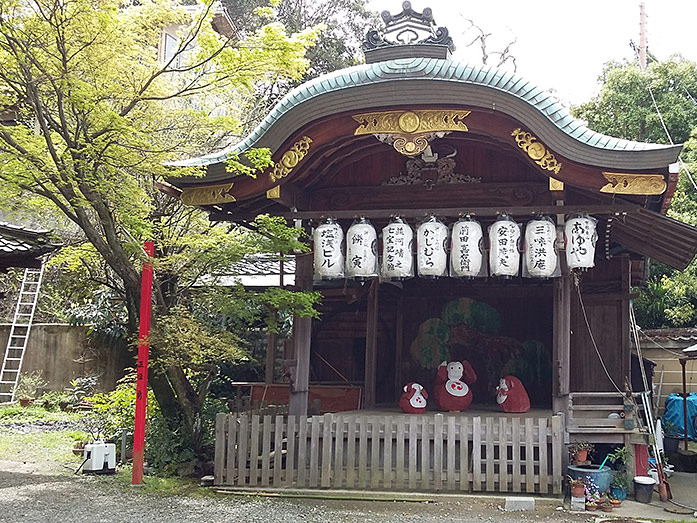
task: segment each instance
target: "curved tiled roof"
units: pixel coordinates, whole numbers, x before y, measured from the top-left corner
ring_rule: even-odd
[[[277,104],[255,130],[232,148],[213,154],[181,161],[173,165],[206,165],[225,161],[232,154],[238,154],[254,147],[266,146],[274,150],[281,145],[281,136],[268,137],[275,124],[297,110],[300,114],[295,123],[303,125],[315,118],[337,112],[356,108],[336,103],[347,100],[334,95],[349,90],[374,86],[370,96],[357,97],[364,101],[364,106],[394,103],[415,98],[397,96],[395,91],[385,93],[385,97],[373,99],[372,94],[378,94],[379,86],[396,82],[418,82],[426,80],[431,82],[427,93],[433,93],[428,101],[420,97],[419,103],[457,103],[502,111],[514,115],[525,124],[536,122],[547,128],[547,132],[536,128],[539,137],[554,147],[554,130],[560,131],[578,145],[590,147],[607,159],[603,152],[612,153],[662,151],[661,158],[653,163],[664,166],[675,161],[681,147],[624,140],[592,131],[581,121],[577,119],[549,92],[541,89],[514,74],[493,68],[467,65],[449,60],[430,58],[408,58],[365,64],[341,70],[310,80],[291,91]],[[331,108],[326,104],[321,114],[315,110],[301,109],[306,103],[328,95],[335,100]],[[468,87],[467,96],[463,96],[462,86]],[[395,84],[406,89],[407,83]],[[484,87],[487,93],[476,92]],[[557,147],[564,148],[557,139]]]

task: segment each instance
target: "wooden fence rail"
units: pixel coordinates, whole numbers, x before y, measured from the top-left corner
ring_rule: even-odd
[[[562,493],[562,429],[560,417],[524,418],[452,416],[440,414],[421,416],[394,415],[374,416],[331,414],[309,417],[218,414],[216,421],[215,484],[219,486],[274,488],[284,487],[440,491],[465,491]]]

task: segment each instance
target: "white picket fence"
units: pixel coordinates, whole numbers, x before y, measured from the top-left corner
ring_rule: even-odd
[[[518,492],[535,493],[562,493],[562,424],[559,416],[537,418],[475,417],[460,415],[402,415],[366,416],[353,414],[348,415],[336,414],[309,417],[218,414],[216,422],[215,485],[234,487],[283,488],[325,488],[392,490]]]

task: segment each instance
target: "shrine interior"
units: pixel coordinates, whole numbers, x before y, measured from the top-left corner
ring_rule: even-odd
[[[496,401],[496,388],[500,377],[509,374],[519,376],[526,386],[533,409],[550,409],[552,404],[552,285],[550,281],[537,281],[521,284],[519,280],[458,282],[451,280],[430,280],[414,278],[403,282],[381,285],[378,312],[378,348],[376,372],[376,402],[378,407],[396,407],[404,384],[414,381],[423,384],[427,391],[432,388],[438,365],[444,361],[469,361],[477,375],[477,381],[471,386],[473,393],[472,409],[499,410]],[[311,381],[318,383],[363,385],[365,369],[367,286],[357,283],[348,287],[325,289],[321,320],[314,321],[311,355]]]

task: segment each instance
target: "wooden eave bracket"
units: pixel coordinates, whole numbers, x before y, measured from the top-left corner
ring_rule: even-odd
[[[273,200],[289,209],[305,209],[309,208],[310,197],[308,192],[294,184],[290,183],[283,183],[275,186],[267,191],[266,195],[267,199]]]

